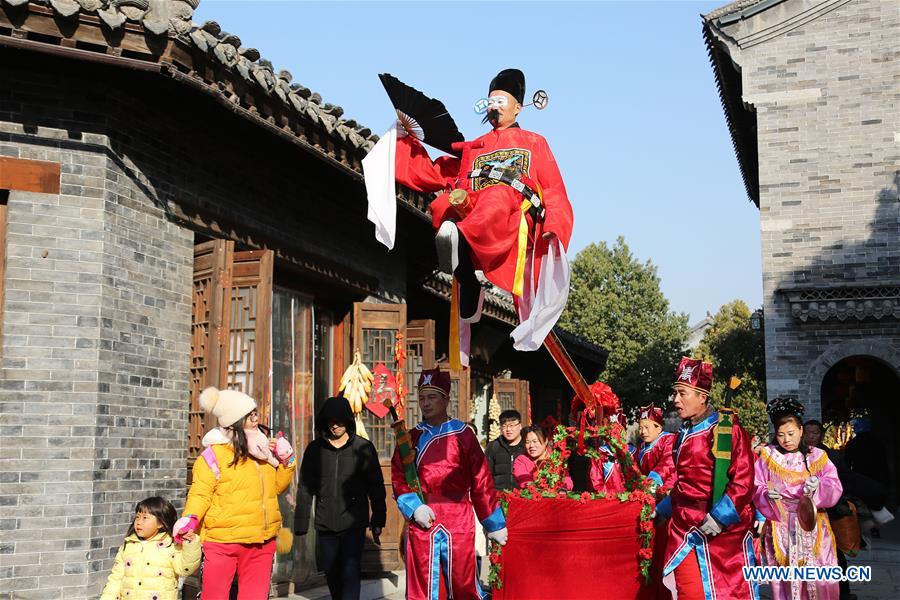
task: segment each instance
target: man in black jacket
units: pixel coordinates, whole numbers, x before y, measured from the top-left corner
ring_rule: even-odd
[[[332,600],[359,600],[361,585],[361,557],[365,540],[365,529],[370,526],[376,544],[386,521],[386,495],[383,477],[375,447],[367,440],[356,436],[353,415],[348,401],[342,397],[334,397],[326,400],[317,418],[320,436],[308,444],[302,458],[295,514],[295,533],[300,536],[307,534],[313,495],[316,499],[315,529],[317,530],[319,566],[325,573]],[[371,520],[368,512],[371,502]]]
[[[493,477],[495,489],[500,490],[512,490],[515,486],[512,471],[512,466],[514,459],[525,452],[521,436],[522,425],[520,412],[513,410],[504,410],[499,417],[501,432],[501,436],[489,443],[486,450],[490,470]]]

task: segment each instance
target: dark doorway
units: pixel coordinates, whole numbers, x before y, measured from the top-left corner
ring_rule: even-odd
[[[847,442],[848,425],[853,419],[866,418],[871,426],[871,431],[884,450],[884,464],[877,479],[885,483],[890,489],[889,505],[896,507],[900,496],[900,478],[896,469],[900,463],[900,446],[896,433],[900,427],[900,379],[895,371],[887,364],[870,356],[853,356],[841,360],[831,367],[824,377],[821,390],[822,419],[831,432],[831,439],[839,446]],[[835,439],[834,432],[845,431]]]

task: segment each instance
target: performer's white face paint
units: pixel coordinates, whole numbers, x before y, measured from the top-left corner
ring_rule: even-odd
[[[438,391],[430,388],[426,388],[419,393],[419,406],[422,413],[422,417],[429,425],[438,425],[444,422],[449,418],[447,412],[449,401],[449,397]]]
[[[707,396],[690,387],[680,384],[675,384],[673,391],[673,403],[676,408],[681,419],[690,419],[701,415],[705,412],[707,404]]]
[[[497,90],[491,92],[488,99],[488,112],[496,111],[496,118],[490,120],[491,124],[495,130],[501,130],[507,128],[516,122],[517,115],[521,112],[522,107],[512,95],[504,91]]]
[[[645,419],[640,421],[639,426],[639,435],[644,443],[648,444],[656,440],[662,432],[662,427],[653,420]]]

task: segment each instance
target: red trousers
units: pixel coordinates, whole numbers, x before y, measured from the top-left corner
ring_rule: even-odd
[[[678,600],[705,600],[705,595],[699,565],[697,558],[696,551],[690,551],[681,563],[675,568],[674,573]]]
[[[257,544],[249,544],[206,542],[202,544],[204,559],[201,587],[201,600],[226,600],[236,572],[238,577],[239,599],[244,600],[267,600],[269,591],[274,557],[276,547],[274,538],[266,542]]]

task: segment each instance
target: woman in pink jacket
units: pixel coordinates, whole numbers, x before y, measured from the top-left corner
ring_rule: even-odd
[[[530,425],[521,431],[525,450],[525,454],[518,456],[513,463],[513,477],[517,487],[523,488],[529,483],[534,481],[542,464],[550,455],[551,449],[544,431],[537,425]],[[572,490],[573,486],[571,478],[566,474],[561,485],[564,490]]]

